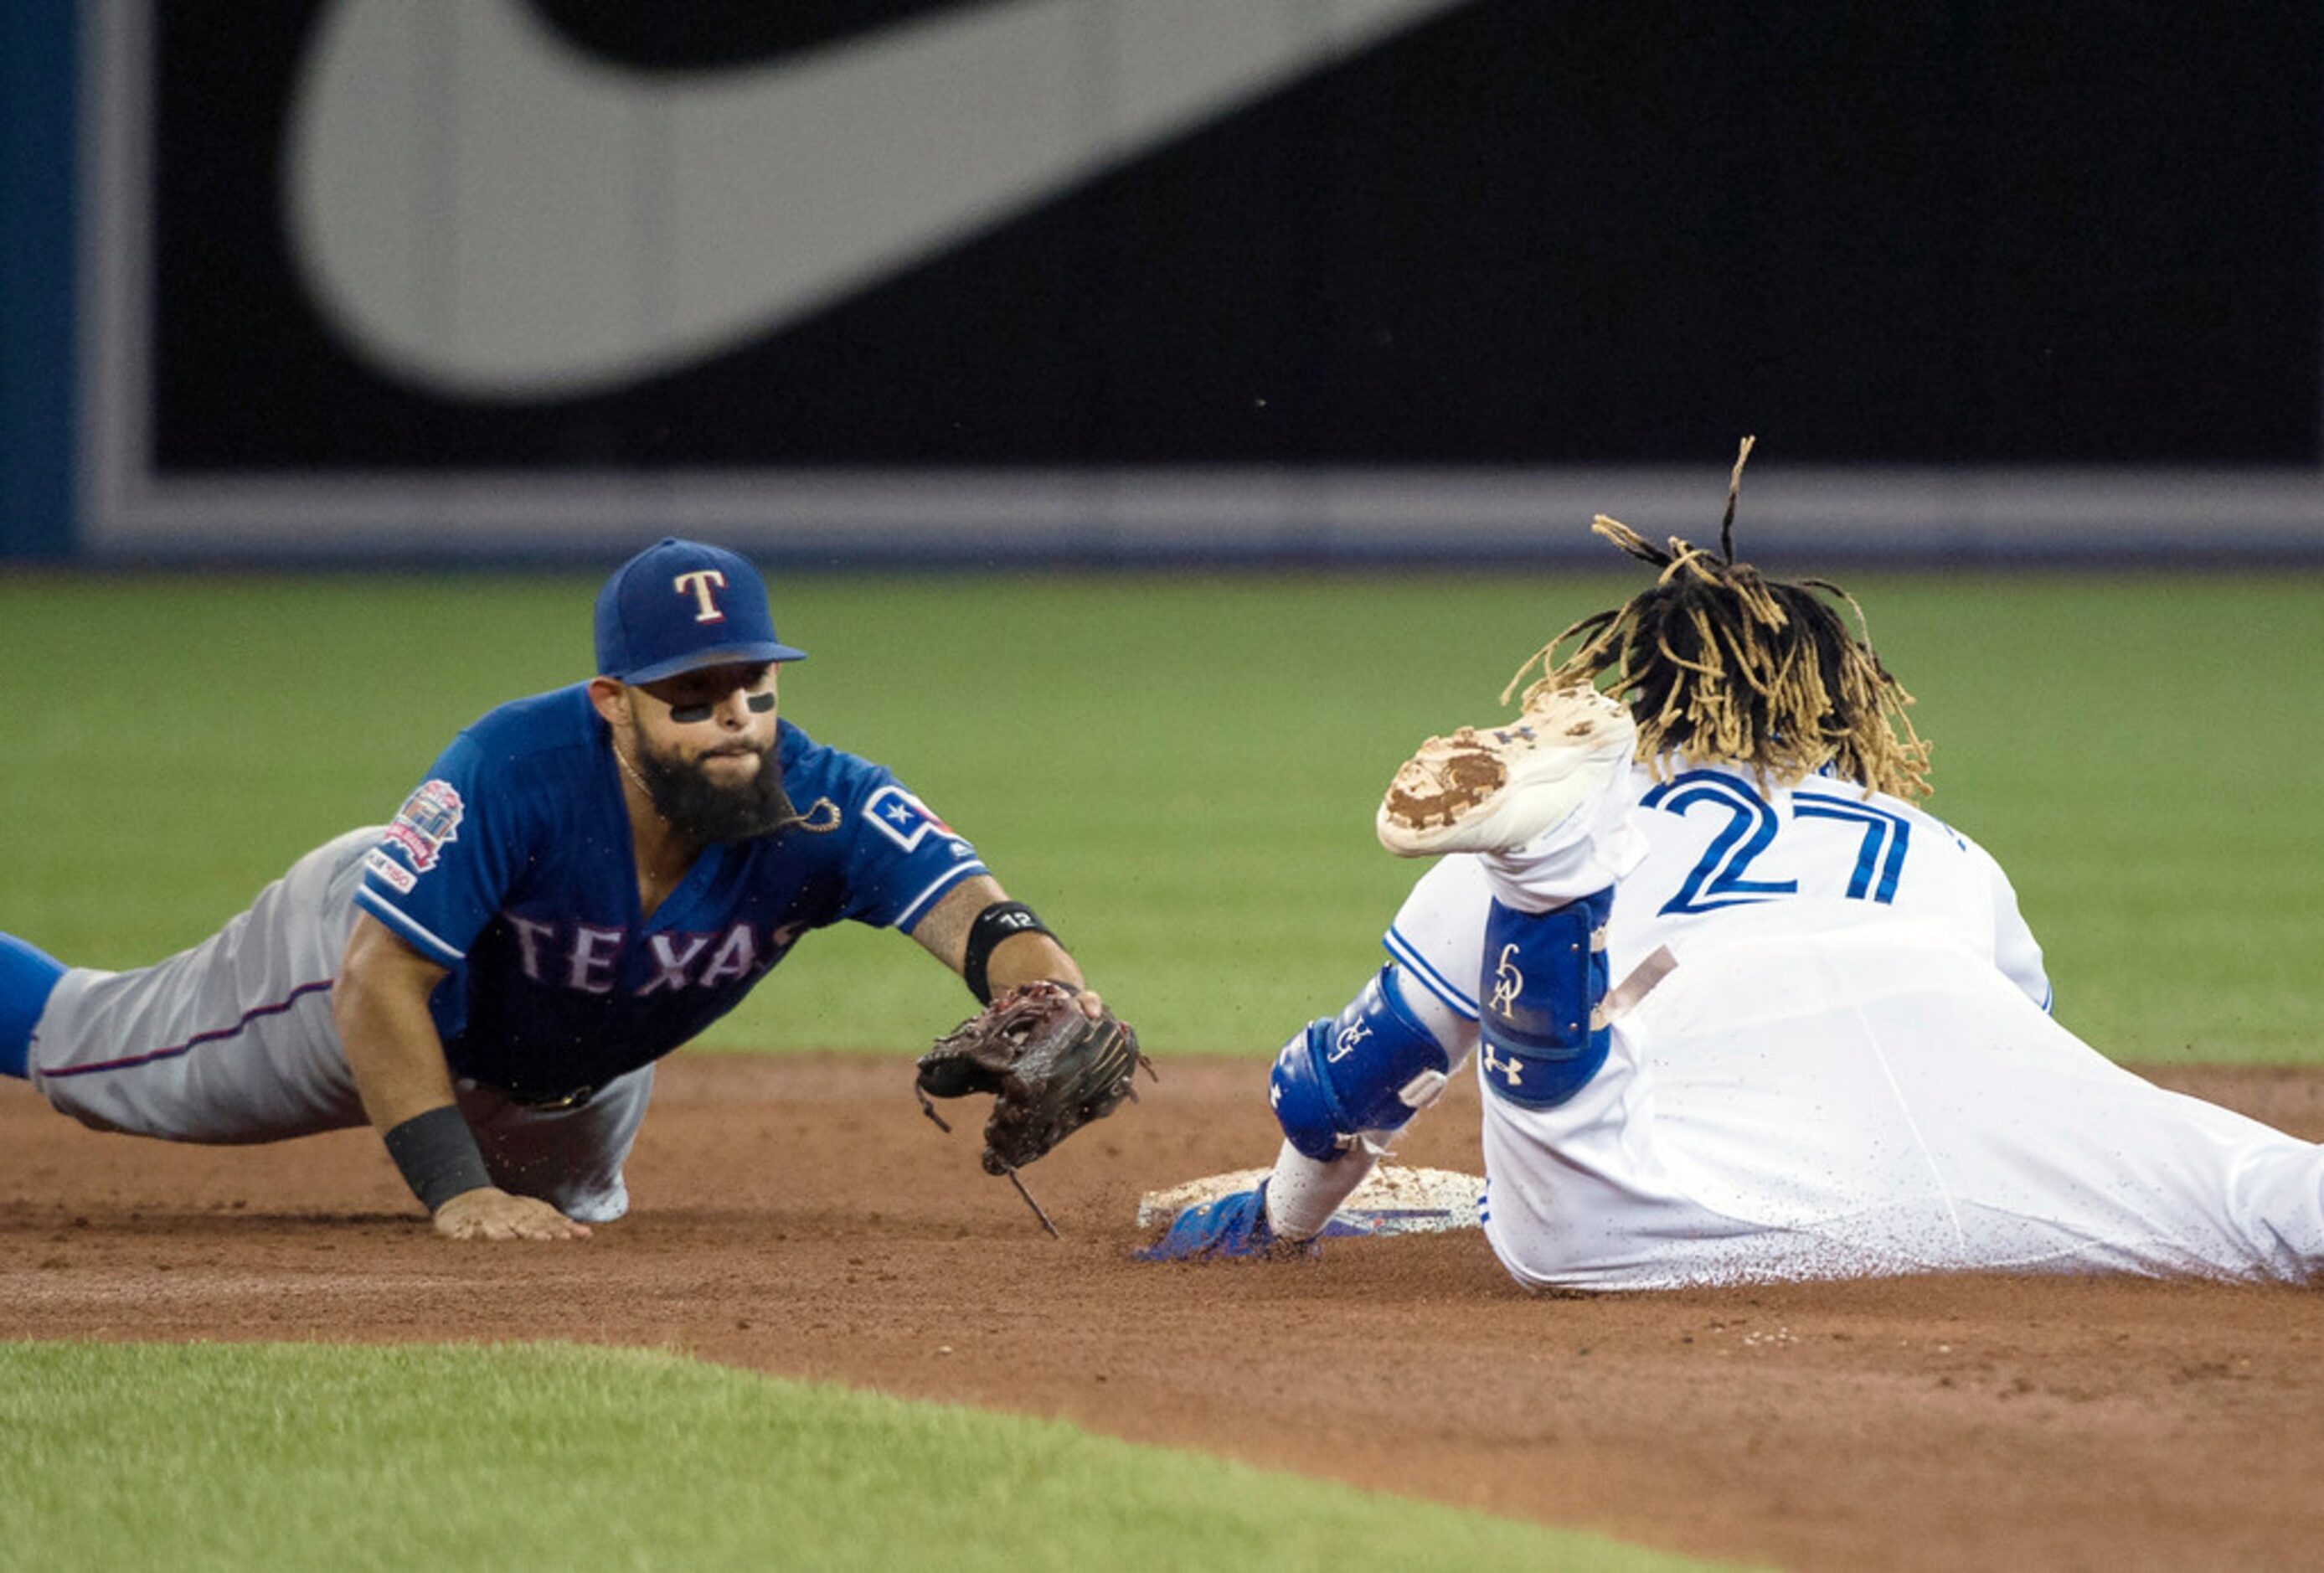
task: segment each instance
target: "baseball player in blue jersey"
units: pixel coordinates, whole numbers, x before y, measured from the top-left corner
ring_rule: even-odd
[[[1485,1235],[1510,1274],[1526,1286],[1626,1290],[1943,1271],[2134,1273],[2305,1282],[2324,1272],[2324,1149],[2116,1068],[2051,1019],[2043,958],[1999,865],[1970,839],[1922,810],[1927,754],[1903,715],[1909,699],[1821,594],[1833,587],[1766,580],[1747,564],[1674,540],[1666,551],[1601,516],[1599,531],[1659,571],[1654,588],[1553,640],[1517,719],[1428,740],[1389,783],[1376,826],[1391,852],[1434,858],[1388,930],[1388,962],[1342,1011],[1295,1032],[1271,1069],[1270,1095],[1286,1142],[1262,1185],[1184,1210],[1148,1259],[1263,1255],[1315,1240],[1410,1117],[1473,1052],[1482,1095]]]
[[[1067,985],[1092,1017],[1103,1011],[1073,959],[1026,906],[1010,900],[970,845],[882,767],[816,742],[778,714],[778,672],[805,654],[778,639],[763,580],[744,558],[715,547],[669,538],[630,559],[605,583],[595,606],[596,677],[493,709],[458,735],[385,827],[354,830],[305,856],[213,939],[155,966],[121,974],[66,967],[21,939],[0,934],[0,1070],[29,1078],[55,1107],[97,1128],[198,1143],[256,1143],[371,1123],[441,1235],[455,1237],[569,1239],[627,1211],[623,1167],[648,1104],[655,1061],[731,1009],[811,930],[844,920],[902,930],[985,997],[1038,979]]]

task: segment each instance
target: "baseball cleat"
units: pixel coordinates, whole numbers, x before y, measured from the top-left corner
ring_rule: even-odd
[[[1388,850],[1403,856],[1515,849],[1555,826],[1630,763],[1636,745],[1635,725],[1624,706],[1586,686],[1544,692],[1530,699],[1516,721],[1489,728],[1461,727],[1449,736],[1430,736],[1394,776],[1375,818],[1379,838]]]

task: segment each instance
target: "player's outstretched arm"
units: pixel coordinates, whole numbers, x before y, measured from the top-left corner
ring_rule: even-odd
[[[333,1016],[364,1108],[418,1198],[429,1209],[438,1233],[452,1239],[558,1239],[587,1236],[590,1229],[540,1199],[512,1195],[491,1185],[478,1148],[457,1108],[444,1053],[427,1001],[446,971],[417,953],[369,914],[361,914],[352,933],[332,993]]]
[[[1105,1013],[1102,997],[1087,985],[1080,967],[1065,948],[1019,903],[1012,902],[998,882],[988,874],[969,876],[945,894],[913,930],[911,938],[964,979],[982,999],[995,999],[1019,985],[1047,980],[1066,984],[1077,989],[1082,1010],[1094,1021]]]

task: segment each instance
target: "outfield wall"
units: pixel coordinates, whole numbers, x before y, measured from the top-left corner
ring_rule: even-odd
[[[10,9],[1,24],[0,554],[93,561],[601,559],[667,527],[816,563],[1583,558],[1600,508],[1653,532],[1715,524],[1737,437],[1757,432],[1745,539],[1757,554],[1957,560],[2324,559],[2324,12],[2304,7],[2231,29],[2163,0],[2028,12],[1998,0],[1890,14],[1831,0],[1780,8],[1556,7],[1528,0],[864,0],[847,7],[558,0],[289,0],[238,9],[87,0]]]

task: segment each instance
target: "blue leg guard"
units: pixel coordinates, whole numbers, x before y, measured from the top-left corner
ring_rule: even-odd
[[[0,1073],[21,1078],[28,1075],[29,1040],[58,981],[67,968],[40,949],[10,935],[0,933]]]
[[[1481,1078],[1489,1093],[1524,1108],[1548,1108],[1570,1099],[1602,1066],[1610,1047],[1610,1033],[1597,1016],[1609,986],[1604,930],[1614,896],[1610,887],[1545,913],[1524,913],[1494,900],[1486,921],[1485,974],[1480,981]]]
[[[1326,1161],[1348,1149],[1361,1131],[1398,1129],[1443,1090],[1451,1068],[1447,1051],[1404,1001],[1393,964],[1384,967],[1337,1018],[1319,1018],[1292,1038],[1280,1051],[1270,1075],[1270,1100],[1279,1123],[1295,1148],[1310,1158]]]

